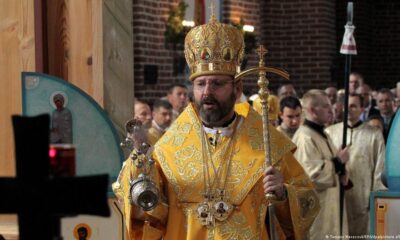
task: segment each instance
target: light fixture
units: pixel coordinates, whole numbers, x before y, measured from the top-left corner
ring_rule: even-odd
[[[183,26],[186,27],[194,27],[195,26],[195,22],[193,21],[183,20],[182,23]]]
[[[254,32],[254,26],[250,25],[244,25],[243,28],[244,31],[247,32]]]

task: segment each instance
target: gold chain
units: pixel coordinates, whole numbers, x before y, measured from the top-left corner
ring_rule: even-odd
[[[221,181],[222,178],[220,173],[222,168],[223,168],[224,162],[222,159],[217,169],[213,160],[206,134],[203,126],[201,127],[202,141],[202,149],[203,165],[204,187],[204,198],[210,198],[211,194],[215,194],[215,189],[222,188],[219,190],[224,190],[226,185],[228,174],[229,174],[231,159],[233,155],[234,141],[236,138],[236,130],[238,126],[239,119],[237,118],[235,121],[233,128],[232,136],[229,140],[229,142],[226,146],[221,152],[225,153],[230,150],[226,166],[225,177],[223,181]],[[214,178],[211,183],[211,178],[209,170],[210,164],[213,169],[214,174]],[[211,164],[208,162],[211,161]]]

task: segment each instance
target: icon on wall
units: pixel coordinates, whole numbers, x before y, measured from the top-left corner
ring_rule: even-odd
[[[51,125],[50,142],[54,144],[61,144],[72,143],[72,116],[71,112],[67,107],[68,102],[68,98],[65,92],[57,91],[51,94],[50,100],[50,104],[55,108],[52,113],[51,118]]]
[[[90,240],[91,234],[92,236],[92,231],[91,227],[87,224],[83,223],[79,223],[81,224],[76,225],[73,231],[73,234],[76,240]]]

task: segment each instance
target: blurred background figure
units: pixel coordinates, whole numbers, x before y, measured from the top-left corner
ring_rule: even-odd
[[[331,138],[336,148],[342,147],[343,124],[348,124],[348,129],[346,143],[349,149],[350,156],[346,166],[346,170],[353,184],[352,188],[346,190],[345,199],[349,229],[349,236],[364,236],[369,234],[369,199],[371,191],[385,190],[385,188],[382,183],[381,176],[384,166],[385,152],[385,146],[382,132],[375,128],[368,125],[360,120],[360,116],[363,111],[363,100],[361,95],[357,94],[350,94],[348,104],[348,119],[336,124],[326,129],[326,131]]]
[[[332,105],[334,105],[336,103],[337,97],[337,88],[333,87],[329,87],[325,89],[325,93],[327,94],[329,99],[330,99]]]
[[[283,133],[291,139],[292,139],[295,133],[299,127],[301,122],[302,107],[300,102],[297,98],[289,96],[284,98],[280,101],[280,111],[279,116],[282,121],[280,125],[277,127],[278,131],[282,132]]]
[[[337,151],[329,136],[324,132],[324,127],[332,114],[332,108],[327,95],[323,90],[311,89],[303,97],[303,106],[306,118],[291,140],[297,145],[297,149],[294,154],[316,187],[318,196],[320,201],[321,209],[310,230],[309,239],[324,239],[328,235],[340,235],[340,231],[339,190],[339,179],[345,179],[346,175],[344,164],[348,161],[348,152],[347,148],[343,149]],[[344,220],[343,234],[347,234],[347,222]]]
[[[138,120],[142,122],[143,127],[147,129],[151,127],[152,117],[152,113],[150,107],[146,102],[142,101],[136,99],[135,101],[134,108],[134,112],[133,117]]]
[[[189,103],[188,90],[186,86],[185,85],[176,83],[176,84],[171,85],[170,89],[169,87],[167,98],[170,104],[172,105],[173,109],[173,120],[175,120],[188,104]]]
[[[291,84],[285,84],[280,87],[277,92],[279,99],[281,99],[288,96],[297,97],[297,94],[295,89],[293,85]]]
[[[344,93],[345,93],[344,89],[339,89],[337,93],[337,97],[336,102],[333,106],[332,104],[333,118],[333,123],[337,123],[342,121],[343,119],[343,112],[344,96],[345,98]]]
[[[268,117],[269,121],[272,125],[276,127],[278,124],[279,104],[279,100],[277,96],[270,94],[268,98]],[[261,116],[262,114],[262,107],[261,100],[257,95],[257,97],[253,102],[253,107]]]
[[[369,116],[375,115],[379,115],[379,110],[375,108],[376,104],[376,102],[372,100],[371,90],[368,84],[362,84],[358,89],[357,87],[356,93],[361,95],[363,99],[363,104],[362,104],[364,109],[361,115],[360,116],[360,120],[364,122],[365,121],[367,120]]]
[[[395,92],[394,108],[395,113],[397,110],[398,108],[399,110],[400,104],[400,82],[397,82]]]
[[[384,131],[384,123],[383,118],[379,115],[370,115],[366,121],[366,123],[370,126],[374,127],[380,130],[383,135]]]
[[[150,145],[153,146],[158,140],[165,132],[168,129],[172,122],[172,106],[168,101],[160,99],[159,99],[154,102],[153,107],[152,118],[153,116],[152,124],[153,125],[149,128],[147,137]]]
[[[363,77],[360,73],[356,72],[352,72],[350,75],[349,80],[349,93],[356,93],[357,88],[361,86],[364,82]]]
[[[390,125],[393,117],[395,116],[393,102],[394,104],[394,97],[392,93],[389,89],[385,88],[378,90],[377,101],[377,106],[379,110],[380,114],[380,115],[383,119],[384,123],[384,134],[385,142],[386,142],[390,128]]]

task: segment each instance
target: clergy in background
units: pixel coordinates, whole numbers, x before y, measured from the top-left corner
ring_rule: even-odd
[[[154,102],[153,106],[152,117],[152,125],[148,130],[148,132],[147,137],[149,142],[148,143],[152,146],[156,145],[155,144],[161,137],[172,123],[172,111],[173,107],[172,106],[168,101],[162,99],[158,99]]]
[[[311,179],[316,189],[319,199],[321,205],[321,209],[310,230],[310,239],[324,239],[328,236],[340,236],[340,204],[339,200],[340,192],[340,178],[346,185],[345,164],[348,161],[349,155],[347,148],[338,151],[331,139],[324,131],[324,126],[332,116],[332,110],[329,98],[324,90],[314,90],[309,90],[303,97],[303,107],[305,111],[305,119],[304,123],[296,132],[292,140],[296,144],[298,148],[294,155]],[[346,235],[347,231],[347,221],[343,221],[343,234]],[[344,217],[346,215],[344,210]]]
[[[349,160],[346,164],[346,168],[350,178],[353,183],[353,187],[345,192],[345,197],[349,228],[349,235],[354,236],[361,236],[369,234],[369,199],[371,191],[375,191],[385,189],[381,181],[381,175],[383,170],[385,155],[385,148],[384,139],[381,131],[364,123],[360,120],[360,116],[363,111],[362,103],[363,103],[361,95],[355,94],[350,94],[349,98],[348,115],[347,125],[348,123],[347,143],[350,155]],[[343,121],[330,127],[326,130],[336,147],[341,146],[343,133]]]
[[[282,120],[281,124],[277,127],[277,130],[281,132],[291,139],[292,139],[295,133],[300,126],[301,122],[302,107],[300,102],[298,98],[290,96],[286,97],[284,97],[280,102],[280,111],[279,115],[281,120]]]

